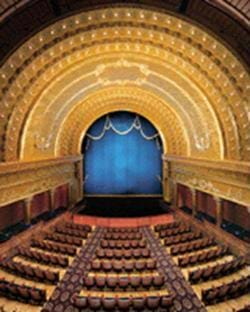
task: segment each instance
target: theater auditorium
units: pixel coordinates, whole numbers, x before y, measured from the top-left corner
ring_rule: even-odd
[[[151,312],[250,312],[250,56],[250,0],[0,0],[0,312],[102,312],[106,311]]]

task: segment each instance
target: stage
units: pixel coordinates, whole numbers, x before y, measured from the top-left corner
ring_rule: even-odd
[[[172,213],[166,213],[168,214],[164,214],[155,216],[144,217],[132,218],[107,218],[82,215],[77,214],[73,216],[73,220],[75,223],[82,224],[88,224],[92,226],[114,227],[128,227],[149,226],[159,224],[163,224],[170,223],[174,221],[174,218]]]
[[[127,196],[96,196],[86,197],[83,202],[78,205],[77,212],[84,215],[101,217],[114,218],[133,218],[153,216],[165,214],[165,213],[170,211],[169,205],[163,201],[161,196],[138,196],[131,195]]]

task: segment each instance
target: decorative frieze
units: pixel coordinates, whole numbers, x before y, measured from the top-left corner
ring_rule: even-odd
[[[164,161],[168,162],[171,169],[170,177],[177,183],[184,184],[192,189],[196,189],[210,194],[214,196],[238,203],[246,206],[250,206],[250,164],[246,162],[224,161],[215,161],[203,160],[181,157],[165,156]]]
[[[168,146],[167,153],[204,158],[249,160],[249,122],[247,114],[249,103],[249,73],[231,51],[219,40],[195,25],[176,16],[126,5],[125,7],[97,9],[60,20],[37,33],[28,40],[14,52],[0,69],[0,144],[2,148],[0,152],[0,159],[5,161],[34,160],[65,155],[63,146],[57,146],[64,124],[69,123],[70,114],[78,105],[85,104],[86,98],[100,90],[106,90],[108,96],[110,88],[116,89],[130,87],[134,90],[139,89],[146,93],[159,99],[158,104],[151,110],[161,115],[161,101],[171,112],[172,118],[165,118],[166,131],[162,133]],[[70,132],[74,133],[76,122],[70,121]],[[72,136],[68,135],[68,141],[74,140]],[[67,155],[71,154],[70,142],[69,146]],[[95,102],[94,105],[101,107],[101,103]],[[146,104],[144,97],[139,100]],[[108,101],[106,96],[102,101]]]
[[[58,186],[71,183],[77,184],[79,190],[80,189],[81,181],[81,173],[77,174],[77,180],[75,176],[75,163],[80,162],[82,157],[67,157],[64,159],[54,159],[50,160],[33,162],[4,164],[0,165],[0,207],[23,199],[31,198],[34,195],[53,189]],[[78,199],[77,193],[72,201],[77,201]]]

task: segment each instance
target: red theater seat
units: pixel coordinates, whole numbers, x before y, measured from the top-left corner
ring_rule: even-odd
[[[146,262],[144,261],[136,261],[135,264],[135,269],[139,271],[141,271],[145,270],[146,264]]]
[[[148,249],[144,249],[146,248],[142,249],[142,257],[146,258],[150,257],[150,250]]]
[[[106,283],[106,278],[102,276],[95,276],[95,282],[97,287],[101,289],[103,289],[105,287]]]
[[[104,271],[110,271],[112,268],[113,267],[111,262],[109,261],[103,261],[102,263],[102,267]]]
[[[153,277],[151,276],[143,276],[142,279],[141,284],[142,282],[142,286],[146,288],[150,288],[152,286],[153,282]]]
[[[102,305],[102,298],[100,297],[90,297],[92,296],[88,297],[88,305],[90,308],[91,309],[95,311],[100,309]]]
[[[124,255],[125,259],[128,259],[132,257],[132,251],[133,250],[129,249],[124,251]]]
[[[22,292],[21,294],[20,289],[22,289],[22,286],[19,287],[15,284],[9,283],[7,286],[9,292],[14,296],[18,296],[19,294],[22,295]],[[27,296],[27,292],[29,291],[25,291],[25,296],[23,297],[27,298],[30,296]]]
[[[136,289],[137,288],[140,286],[141,282],[141,277],[137,276],[131,276],[130,279],[130,283],[132,287]]]
[[[172,306],[174,297],[172,296],[162,296],[160,302],[160,306],[163,308],[170,308],[168,307]]]
[[[147,302],[147,306],[150,310],[154,310],[159,308],[160,304],[160,296],[148,296],[146,302]]]
[[[129,278],[127,277],[120,277],[118,281],[119,285],[120,288],[125,289],[128,287],[129,283]]]
[[[108,311],[112,311],[115,310],[116,304],[116,300],[113,296],[112,298],[106,297],[105,299],[105,296],[102,300],[102,305],[104,309],[104,310]]]
[[[153,284],[154,286],[159,288],[163,286],[165,281],[165,279],[163,275],[158,275],[160,276],[154,276],[153,280]]]
[[[108,287],[113,289],[117,286],[118,282],[118,278],[116,277],[108,277],[106,281]]]
[[[112,259],[114,256],[114,251],[110,249],[107,249],[105,252],[106,257],[110,259]]]
[[[134,297],[132,301],[133,307],[134,310],[138,311],[142,311],[146,309],[146,298],[144,297]]]
[[[104,248],[108,248],[109,244],[110,243],[106,240],[102,240],[101,243],[101,247]]]
[[[84,278],[84,284],[87,288],[91,288],[95,285],[95,281],[94,277],[90,276],[88,276]]]
[[[114,254],[115,258],[120,259],[122,258],[123,254],[122,250],[115,249],[114,252]]]
[[[97,257],[100,258],[104,258],[105,257],[105,253],[103,249],[97,249],[96,254]]]
[[[152,270],[156,268],[157,264],[157,263],[156,259],[151,259],[151,260],[146,262],[147,268],[147,269]]]
[[[125,297],[120,297],[120,299],[119,297],[117,301],[118,305],[118,309],[122,311],[128,311],[131,305],[131,298]]]
[[[73,305],[80,309],[82,309],[87,308],[88,304],[88,297],[86,296],[79,296],[76,294],[74,294],[71,298],[71,303],[72,301]]]
[[[114,261],[113,264],[113,268],[117,273],[118,271],[118,273],[122,271],[123,267],[123,263],[120,261]],[[125,264],[126,266],[126,261]]]
[[[142,253],[140,249],[134,249],[132,253],[133,253],[133,257],[137,259],[141,257]]]
[[[126,261],[125,260],[124,265],[125,271],[129,272],[133,271],[134,267],[134,263],[136,262],[132,261],[128,261],[130,262]]]
[[[102,266],[100,261],[92,261],[91,266],[92,270],[99,271],[100,270]]]
[[[130,247],[130,242],[129,241],[125,241],[124,243],[124,247],[125,249],[129,249]]]
[[[40,302],[44,302],[46,298],[45,297],[44,292],[43,292],[40,290],[35,288],[31,288],[30,292],[31,300],[32,301],[35,303]]]

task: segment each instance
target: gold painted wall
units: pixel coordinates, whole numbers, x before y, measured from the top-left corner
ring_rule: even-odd
[[[61,185],[67,184],[71,187],[70,194],[70,201],[74,203],[82,198],[82,180],[78,173],[80,172],[79,164],[82,158],[78,156],[79,157],[68,157],[57,159],[29,162],[20,162],[4,164],[0,165],[0,207],[10,203],[29,198],[35,195],[55,188]]]
[[[249,176],[250,144],[250,82],[249,71],[230,50],[231,49],[208,31],[188,20],[166,13],[126,6],[107,9],[98,9],[78,14],[59,21],[34,35],[11,55],[0,69],[0,151],[2,186],[1,203],[3,204],[29,195],[43,188],[47,189],[67,181],[76,185],[74,179],[78,180],[78,190],[72,195],[75,202],[79,199],[82,177],[80,160],[74,157],[80,155],[80,146],[87,129],[101,115],[117,110],[130,110],[138,113],[149,119],[160,132],[169,164],[164,174],[168,176],[171,167],[171,179],[245,204],[249,203],[249,190],[246,186],[246,180]],[[203,167],[204,162],[209,160],[233,168],[233,176],[230,170],[223,171],[213,162],[209,170]],[[12,185],[12,180],[24,181],[27,177],[32,188]],[[175,160],[180,156],[184,159],[195,159],[195,165],[189,165]],[[165,181],[165,194],[168,198],[171,192],[168,177]],[[219,182],[221,178],[230,181],[230,186],[225,187]],[[26,164],[31,163],[35,167],[26,174]],[[45,184],[35,182],[40,173]],[[245,169],[244,180],[242,177],[241,162]],[[11,197],[7,197],[7,188],[11,189]],[[15,198],[15,186],[18,194]],[[168,154],[176,157],[168,158]],[[3,163],[15,162],[9,165]]]
[[[250,206],[250,166],[249,162],[218,161],[210,160],[199,160],[191,158],[165,155],[164,158],[165,165],[168,169],[166,176],[168,180],[188,186],[191,189],[199,190],[203,192],[208,193],[216,197],[228,200],[246,206]]]

